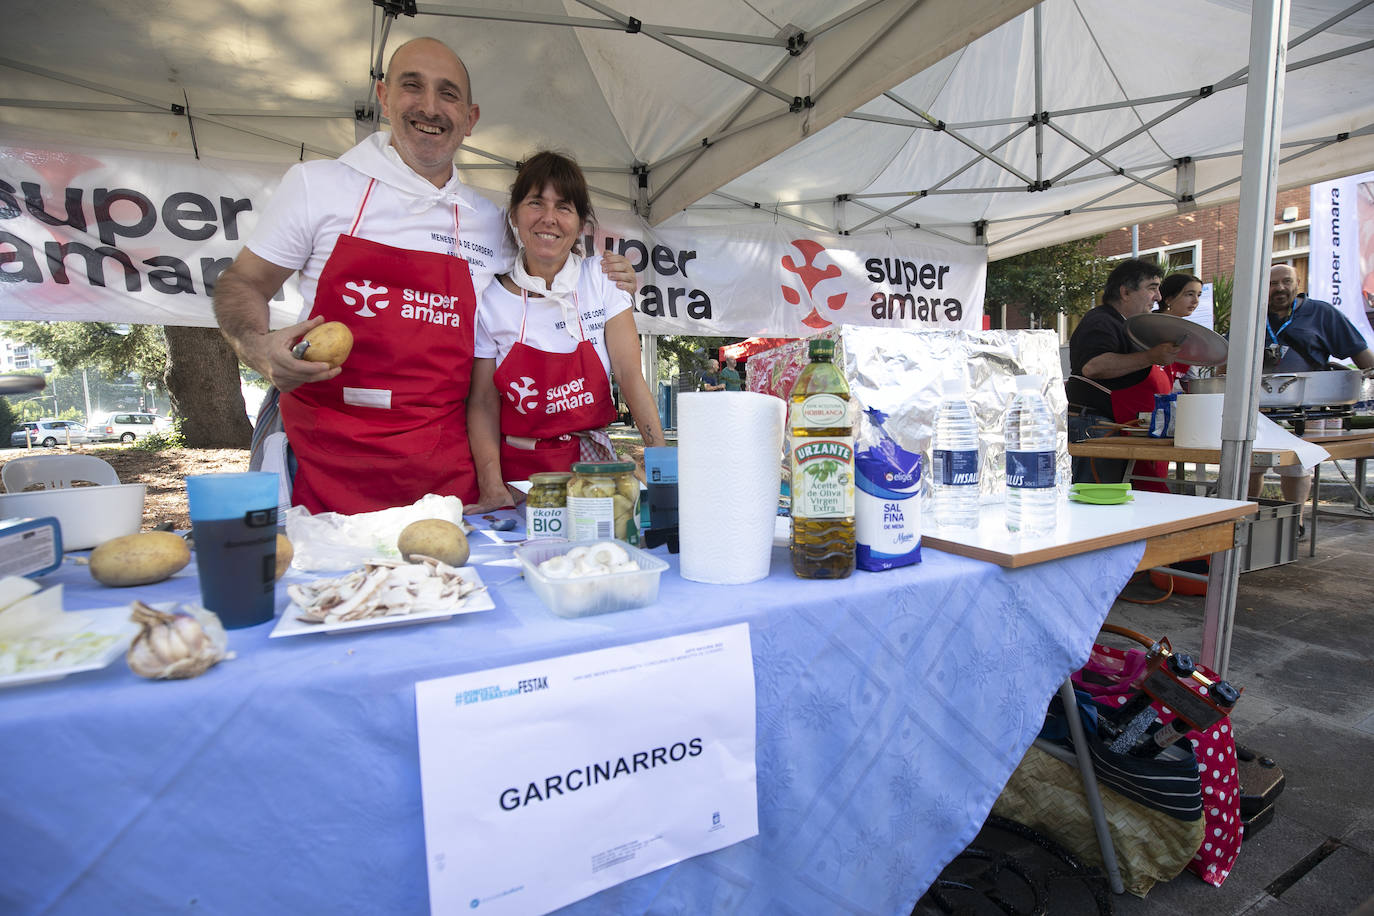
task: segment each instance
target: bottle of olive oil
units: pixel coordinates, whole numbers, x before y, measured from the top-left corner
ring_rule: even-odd
[[[834,340],[816,339],[809,344],[809,362],[794,383],[789,399],[788,443],[791,493],[792,535],[790,554],[795,575],[805,578],[843,578],[849,576],[855,568],[854,471],[854,442],[849,409],[849,389],[842,373],[833,363]]]

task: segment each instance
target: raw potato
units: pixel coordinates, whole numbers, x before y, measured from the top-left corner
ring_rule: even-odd
[[[292,543],[284,534],[278,533],[276,537],[276,561],[274,581],[280,579],[288,569],[294,556],[294,549]]]
[[[398,539],[397,548],[402,557],[408,561],[415,562],[418,556],[431,557],[453,567],[461,567],[468,561],[470,550],[466,536],[458,525],[443,519],[426,519],[411,523],[401,533]]]
[[[190,550],[184,538],[171,532],[151,531],[117,537],[100,545],[92,551],[89,560],[90,571],[94,579],[105,586],[122,587],[150,584],[162,581],[186,566],[190,560]]]
[[[346,360],[353,346],[353,335],[347,326],[339,322],[326,322],[313,329],[304,336],[309,345],[303,357],[305,360],[328,363],[332,368],[337,368]]]

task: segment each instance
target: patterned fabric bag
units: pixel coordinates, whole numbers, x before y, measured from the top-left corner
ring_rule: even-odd
[[[1202,811],[1206,824],[1206,835],[1186,867],[1210,884],[1221,887],[1239,853],[1243,828],[1239,808],[1239,788],[1234,739],[1228,718],[1220,721],[1205,732],[1191,731],[1184,736],[1192,745],[1197,760],[1202,792]],[[1087,693],[1100,703],[1109,707],[1125,705],[1132,693],[1131,684],[1144,672],[1147,662],[1145,652],[1137,649],[1125,650],[1096,644],[1084,669],[1072,675],[1075,687]],[[1166,725],[1175,718],[1173,711],[1156,707],[1156,712]],[[1200,664],[1197,669],[1210,679],[1218,679],[1216,673]]]

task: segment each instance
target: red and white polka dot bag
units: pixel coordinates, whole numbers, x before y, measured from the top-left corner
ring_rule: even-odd
[[[1239,786],[1234,738],[1227,717],[1204,732],[1193,731],[1184,736],[1192,743],[1197,760],[1203,795],[1206,835],[1203,843],[1187,867],[1209,884],[1221,887],[1239,853],[1243,830],[1239,808]],[[1098,644],[1094,647],[1084,671],[1090,674],[1085,679],[1080,671],[1073,676],[1075,686],[1103,704],[1124,705],[1133,693],[1131,686],[1146,668],[1146,653],[1138,649],[1124,650]],[[1160,719],[1166,724],[1176,717],[1173,712],[1156,706]],[[1216,680],[1220,675],[1199,663],[1196,668],[1209,679]],[[1189,684],[1203,693],[1202,686]]]

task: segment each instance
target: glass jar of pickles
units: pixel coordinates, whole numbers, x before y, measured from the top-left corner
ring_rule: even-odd
[[[573,475],[568,471],[557,472],[538,472],[530,475],[531,486],[526,499],[526,530],[528,538],[569,538],[567,507],[568,483]]]
[[[634,474],[634,462],[580,462],[572,464],[572,476],[567,485],[567,500],[569,536],[572,540],[592,540],[612,537],[637,545],[639,541],[638,515],[640,485]]]

